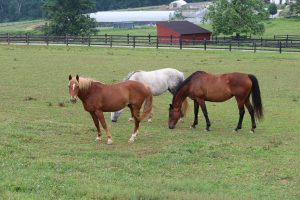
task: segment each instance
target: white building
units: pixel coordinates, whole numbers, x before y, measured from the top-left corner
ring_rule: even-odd
[[[187,2],[183,0],[176,0],[178,1],[174,1],[169,4],[169,9],[173,9],[171,10],[176,9],[177,9],[187,4]]]
[[[111,23],[132,22],[154,22],[169,21],[174,15],[174,11],[106,11],[102,12],[98,12],[89,14],[91,18],[93,18],[99,23]]]
[[[288,3],[295,3],[295,0],[270,0],[270,3],[274,3],[278,5],[280,5]]]

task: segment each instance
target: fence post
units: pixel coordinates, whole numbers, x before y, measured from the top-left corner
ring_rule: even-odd
[[[50,36],[47,35],[45,36],[46,42],[47,47],[49,44],[49,38],[48,37]]]
[[[230,40],[229,45],[229,51],[233,50],[232,49],[232,45]]]
[[[88,45],[90,48],[91,42],[91,36],[89,34],[88,39]]]
[[[173,46],[173,37],[174,36],[170,35],[170,46]]]
[[[156,36],[156,46],[157,50],[159,47],[159,41],[158,37],[160,36]]]
[[[68,47],[68,35],[66,34],[65,39],[65,43]]]
[[[263,39],[261,36],[261,45],[260,45],[262,48]]]
[[[281,55],[282,52],[282,44],[280,40],[279,45],[279,51]]]
[[[182,38],[180,36],[179,40],[180,46],[180,50],[182,50]]]
[[[254,44],[254,53],[256,53],[256,42],[254,42],[253,46]]]
[[[8,46],[10,43],[10,35],[11,34],[7,33],[7,40]]]
[[[110,36],[110,46],[112,49],[113,39],[112,35],[110,35]]]
[[[29,44],[29,36],[27,32],[26,34],[26,42],[28,46]]]
[[[105,34],[105,44],[107,44],[107,34]]]
[[[206,47],[207,43],[205,38],[204,43],[204,49],[206,52],[207,45]]]
[[[195,35],[193,35],[193,47],[195,44]]]
[[[135,45],[136,41],[136,36],[133,36],[133,48],[135,48],[135,47],[136,43]]]
[[[149,33],[148,38],[148,45],[151,46],[151,35]]]
[[[129,37],[130,37],[128,33],[127,36],[127,44],[129,45],[130,42]]]

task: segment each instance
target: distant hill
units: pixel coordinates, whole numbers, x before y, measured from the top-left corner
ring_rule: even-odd
[[[42,5],[45,0],[10,0],[8,1],[0,1],[0,22],[5,22],[25,20],[32,19],[40,19],[46,16],[42,9]],[[103,11],[121,9],[133,8],[149,6],[156,6],[165,4],[169,4],[173,0],[128,0],[124,1],[116,0],[90,0],[95,2],[95,9],[87,11],[88,12]],[[202,2],[207,0],[185,0],[189,3],[194,2]]]

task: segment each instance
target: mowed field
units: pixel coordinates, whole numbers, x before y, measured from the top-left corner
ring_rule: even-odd
[[[300,23],[300,17],[293,17],[291,18],[286,18],[270,19],[265,22],[265,33],[261,36],[251,36],[253,37],[274,38],[274,35],[300,35],[300,29],[299,31]],[[24,33],[33,34],[43,34],[41,28],[46,22],[42,20],[34,20],[32,21],[13,22],[7,23],[0,23],[0,34],[4,34],[8,33],[13,34],[26,34]],[[98,35],[102,35],[106,34],[111,35],[127,35],[127,34],[139,36],[146,36],[150,35],[155,36],[157,33],[156,26],[143,26],[139,27],[135,27],[134,29],[126,29],[104,28],[98,28]],[[212,31],[211,25],[207,23],[198,25],[211,31]]]
[[[300,199],[300,193],[300,78],[300,54],[257,53],[245,52],[145,49],[49,46],[11,46],[1,45],[0,53],[0,199]],[[255,74],[259,80],[265,113],[265,119],[257,124],[257,132],[250,134],[250,117],[246,112],[243,128],[238,134],[232,132],[238,122],[238,110],[234,99],[221,103],[207,103],[208,112],[212,123],[212,132],[204,132],[205,123],[200,111],[199,126],[195,129],[189,129],[193,119],[192,106],[184,123],[177,125],[176,129],[170,131],[167,126],[168,114],[168,106],[171,101],[171,95],[167,94],[154,98],[154,117],[152,123],[142,122],[139,136],[135,143],[129,145],[128,140],[132,132],[133,124],[127,121],[129,116],[128,108],[121,116],[117,124],[110,122],[110,113],[104,114],[115,143],[109,147],[104,141],[100,144],[95,142],[96,132],[91,117],[83,109],[81,102],[74,104],[69,103],[68,88],[68,77],[69,73],[94,78],[106,83],[116,83],[133,70],[152,70],[172,66],[184,72],[186,77],[195,71],[202,70],[213,73],[223,73],[236,71]]]

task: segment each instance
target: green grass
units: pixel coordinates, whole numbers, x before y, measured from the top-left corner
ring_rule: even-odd
[[[293,35],[300,35],[300,18],[281,18],[277,19],[271,19],[265,22],[265,28],[266,30],[262,37],[267,38],[273,38],[274,35],[284,35],[288,34]],[[45,24],[43,20],[37,20],[35,21],[16,22],[12,23],[0,23],[0,34],[7,33],[17,34],[19,33],[42,34],[41,30],[35,30],[34,27]],[[128,35],[126,34],[135,35],[140,35],[144,36],[149,35],[156,36],[156,26],[143,26],[141,27],[137,27],[133,29],[122,29],[104,28],[100,28],[98,34],[121,35]],[[213,30],[210,24],[201,24],[200,26],[209,30]],[[256,36],[259,37],[261,36]]]
[[[175,50],[135,49],[39,46],[9,46],[1,45],[0,50],[0,67],[1,71],[0,86],[0,199],[190,199],[300,199],[300,161],[299,157],[300,149],[300,78],[300,54],[256,53],[244,52]],[[209,115],[212,122],[212,131],[208,133],[204,132],[205,123],[201,114],[198,127],[194,130],[189,128],[193,118],[193,112],[189,113],[184,124],[178,124],[175,130],[167,129],[168,107],[172,95],[167,94],[154,98],[154,117],[152,123],[142,122],[138,140],[133,144],[127,143],[134,125],[127,121],[129,115],[128,108],[121,116],[117,124],[109,122],[109,112],[105,115],[115,143],[111,146],[95,143],[96,132],[89,114],[85,112],[80,102],[74,105],[68,102],[68,77],[70,73],[94,78],[107,83],[113,83],[123,79],[130,71],[141,69],[146,70],[160,69],[164,67],[172,67],[183,71],[186,76],[199,69],[213,73],[222,73],[236,71],[255,74],[260,84],[265,113],[265,120],[259,123],[256,134],[250,134],[250,117],[246,113],[243,128],[238,135],[232,132],[238,120],[238,110],[234,99],[221,103],[207,103]]]
[[[299,17],[297,18],[285,18],[271,19],[266,22],[265,23],[265,28],[266,30],[264,34],[263,33],[263,37],[268,37],[273,38],[274,35],[287,35],[285,34],[294,35],[300,35],[300,19]]]
[[[15,34],[22,34],[26,33],[31,34],[41,34],[41,31],[36,29],[39,26],[43,25],[45,22],[42,20],[34,20],[30,21],[13,22],[5,23],[0,23],[0,34],[4,34],[8,33]]]

